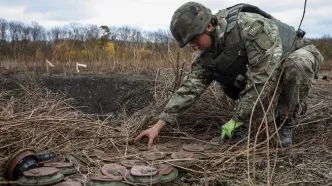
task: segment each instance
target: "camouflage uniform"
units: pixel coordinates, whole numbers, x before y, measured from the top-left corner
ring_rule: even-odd
[[[276,88],[278,89],[275,99],[276,106],[279,113],[284,116],[293,113],[297,105],[302,101],[306,99],[312,83],[312,79],[317,76],[320,64],[323,60],[322,56],[315,46],[311,44],[301,48],[297,48],[287,59],[281,62],[282,48],[281,38],[277,26],[272,20],[255,13],[240,12],[238,15],[237,23],[241,38],[244,43],[248,58],[248,71],[242,75],[246,82],[246,87],[240,94],[240,99],[233,119],[236,121],[249,121],[252,110],[259,93],[263,90],[261,98],[265,104],[268,102]],[[163,111],[158,118],[168,123],[175,123],[179,115],[186,111],[205,90],[213,80],[211,79],[209,70],[203,67],[199,62],[201,52],[199,52],[193,59],[192,68],[188,76],[170,99]],[[221,37],[219,27],[216,27],[213,33],[216,40],[210,50],[205,52],[212,52],[218,48],[223,43],[223,37]],[[282,71],[281,81],[277,88],[277,82]],[[296,42],[300,47],[303,40],[298,39]],[[263,89],[264,83],[266,87]]]

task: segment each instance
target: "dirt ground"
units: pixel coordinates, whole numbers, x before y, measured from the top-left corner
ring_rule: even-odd
[[[66,76],[62,75],[42,75],[34,80],[42,87],[46,88],[54,92],[65,95],[68,98],[73,98],[73,106],[88,114],[97,114],[102,115],[110,113],[115,113],[124,112],[128,114],[131,114],[149,105],[149,104],[153,98],[153,92],[154,82],[151,78],[144,76],[140,76],[118,75],[114,74],[106,75],[87,75],[81,75]],[[2,75],[0,79],[3,89],[10,90],[17,89],[20,83],[24,83],[18,75],[11,75],[7,73]]]
[[[147,106],[153,98],[152,90],[154,85],[153,80],[143,76],[109,75],[79,75],[77,76],[42,76],[41,81],[45,87],[53,91],[57,91],[62,92],[75,100],[76,104],[74,106],[81,108],[83,112],[91,114],[102,114],[124,112],[131,114]]]
[[[32,148],[38,151],[51,151],[57,153],[58,157],[55,161],[65,161],[66,154],[74,154],[80,157],[86,166],[90,168],[88,172],[78,174],[82,176],[92,176],[100,173],[100,169],[104,164],[117,163],[130,159],[140,160],[148,164],[168,164],[180,171],[177,179],[171,182],[159,185],[302,185],[332,185],[332,128],[330,124],[332,120],[332,80],[317,80],[310,95],[308,114],[301,117],[295,126],[294,141],[293,147],[289,149],[280,149],[276,144],[275,137],[270,136],[272,140],[261,138],[249,140],[245,139],[240,142],[219,142],[218,137],[220,135],[219,124],[227,121],[232,112],[235,103],[228,99],[212,86],[202,96],[198,103],[181,117],[178,126],[168,126],[160,135],[153,148],[150,152],[158,152],[166,155],[162,158],[149,160],[146,153],[148,152],[146,139],[137,144],[131,144],[131,139],[154,122],[153,118],[168,96],[160,92],[171,85],[167,83],[158,87],[158,100],[143,108],[134,110],[132,114],[119,115],[111,120],[104,120],[75,108],[72,100],[61,94],[52,91],[35,83],[24,75],[14,76],[6,74],[1,76],[0,107],[0,131],[1,135],[0,144],[0,165],[4,164],[10,155],[22,148]],[[187,152],[194,151],[191,156],[173,157],[176,152]],[[188,144],[192,145],[197,149],[185,150]],[[151,94],[151,92],[143,92],[143,94]],[[131,83],[128,87],[135,86]]]

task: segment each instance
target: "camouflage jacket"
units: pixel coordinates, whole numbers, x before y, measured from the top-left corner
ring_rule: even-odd
[[[278,29],[273,21],[257,14],[252,13],[240,12],[237,19],[237,25],[241,39],[245,45],[248,58],[248,71],[244,74],[246,81],[246,86],[241,96],[235,113],[233,119],[237,121],[247,121],[249,120],[254,103],[258,97],[258,93],[262,91],[262,98],[267,97],[270,91],[275,89],[275,82],[277,82],[278,73],[281,70],[277,70],[280,66],[280,61],[282,54],[282,45]],[[192,67],[190,73],[182,83],[180,87],[172,96],[162,112],[159,116],[159,118],[167,123],[176,123],[178,116],[188,109],[206,89],[212,81],[209,70],[205,69],[199,62],[200,58],[199,53],[192,59]],[[212,49],[220,47],[222,38],[219,39],[212,48]],[[219,35],[217,26],[214,33]],[[266,87],[262,89],[266,82]],[[270,43],[267,46],[266,42]],[[258,26],[260,28],[254,28]]]

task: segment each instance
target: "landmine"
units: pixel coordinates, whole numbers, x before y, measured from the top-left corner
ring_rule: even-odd
[[[30,169],[37,168],[38,166],[38,157],[36,153],[33,149],[24,149],[19,151],[14,154],[8,159],[6,164],[4,165],[3,172],[3,177],[8,181],[15,181],[19,179],[19,178],[23,176],[23,172]]]
[[[192,152],[201,152],[205,150],[201,145],[193,143],[194,144],[187,144],[183,145],[183,146],[182,148],[187,151]]]
[[[78,155],[72,154],[67,154],[65,158],[66,160],[72,163],[77,166],[86,167],[87,165],[87,163],[81,159],[83,158]]]
[[[171,182],[172,181],[178,177],[178,170],[172,166],[170,165],[165,164],[161,164],[159,165],[155,165],[157,166],[159,170],[159,174],[163,175],[162,176],[162,180],[159,182],[162,183]]]
[[[180,151],[172,153],[171,156],[171,158],[175,161],[171,161],[171,163],[172,163],[179,166],[189,166],[193,165],[199,161],[196,159],[195,158],[195,154],[193,152],[189,152],[182,150],[180,150]]]
[[[56,159],[56,157],[57,157],[55,153],[51,152],[38,152],[37,154],[39,162],[39,164],[47,163],[52,161]]]
[[[64,181],[66,182],[62,182],[55,185],[53,186],[83,186],[83,184],[79,182],[73,181]]]
[[[121,161],[121,165],[122,165],[128,168],[132,168],[133,166],[140,165],[147,165],[144,161],[135,159],[131,159],[133,160],[123,160]]]
[[[90,181],[87,184],[87,186],[126,186],[126,184],[122,182],[122,177],[118,179],[116,179],[101,175],[97,176],[91,177]]]
[[[113,160],[110,158],[115,157],[119,155],[115,153],[106,153],[102,151],[96,151],[96,154],[97,158],[106,162],[109,162]]]
[[[202,144],[204,143],[192,143],[190,144],[183,145],[182,149],[185,151],[189,152],[193,152],[194,153],[194,157],[197,159],[203,158],[207,156],[202,152],[205,152],[214,148],[213,147],[211,144],[206,143]]]
[[[58,169],[53,167],[42,167],[40,168],[31,169],[29,170],[24,172],[22,177],[17,181],[18,185],[25,186],[40,186],[56,184],[62,181],[64,177],[64,175],[60,173]]]
[[[106,176],[114,179],[115,180],[122,180],[123,178],[124,177],[129,174],[129,171],[124,166],[114,163],[112,164],[105,164],[101,169],[102,174]]]
[[[80,174],[75,174],[67,176],[64,178],[64,181],[71,182],[78,182],[83,183],[84,181],[84,177]]]
[[[88,173],[89,172],[88,165],[84,159],[84,158],[79,155],[71,154],[67,154],[69,155],[66,155],[65,159],[69,162],[73,163],[76,168],[77,168],[79,172],[86,173]]]
[[[194,158],[194,153],[192,152],[182,151],[178,151],[180,152],[176,152],[172,153],[171,157],[174,159],[179,159],[190,158]]]
[[[66,176],[69,175],[77,173],[77,169],[74,167],[73,163],[69,162],[51,162],[53,163],[48,163],[44,164],[44,167],[54,167],[58,169],[60,173]]]
[[[130,173],[130,174],[125,177],[125,180],[130,183],[138,185],[147,185],[154,184],[171,182],[172,181],[178,177],[178,170],[172,166],[165,164],[157,164],[159,165],[149,166],[135,166],[131,168]]]
[[[129,173],[126,177],[125,175],[125,180],[131,183],[139,185],[156,184],[161,182],[162,178],[162,176],[159,172],[158,168],[157,168],[153,166],[133,166],[130,171],[130,175]]]
[[[87,185],[90,186],[122,186],[126,185],[123,181],[124,176],[128,175],[129,173],[129,171],[123,166],[118,164],[112,163],[114,164],[106,164],[102,167],[100,171],[103,175],[101,175],[95,176],[91,178]]]
[[[79,182],[82,184],[88,181],[90,186],[109,185],[126,185],[123,183],[133,183],[139,185],[143,185],[170,182],[177,178],[179,171],[174,167],[167,164],[158,164],[166,161],[171,164],[185,166],[183,167],[194,165],[199,161],[200,155],[211,149],[211,145],[203,145],[199,142],[186,144],[179,140],[177,140],[172,143],[160,144],[159,148],[168,147],[160,152],[158,148],[154,152],[148,151],[139,152],[135,151],[143,159],[136,159],[139,157],[132,156],[129,154],[130,159],[123,159],[116,153],[106,153],[101,150],[95,150],[88,152],[71,153],[66,155],[65,158],[67,162],[54,162],[44,163],[44,167],[53,167],[58,169],[59,173],[63,173],[65,175],[64,182]],[[91,177],[91,173],[94,174],[102,174],[103,175]],[[148,162],[153,162],[154,166],[147,166]],[[68,169],[73,171],[66,172],[62,169]],[[80,173],[81,174],[76,174],[78,168]],[[84,178],[86,174],[89,173],[88,177]],[[88,172],[88,167],[92,166],[90,170]],[[102,165],[101,169],[97,168]],[[113,163],[106,163],[111,161]],[[93,166],[98,164],[98,166]]]

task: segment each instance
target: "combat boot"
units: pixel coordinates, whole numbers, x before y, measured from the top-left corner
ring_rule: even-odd
[[[278,132],[279,134],[281,145],[284,148],[290,147],[292,144],[292,130],[293,132],[292,125],[290,119],[287,119],[284,124],[280,129]],[[293,115],[293,120],[296,120],[298,117],[298,115],[302,116],[302,115],[306,114],[307,110],[307,103],[305,102],[301,102],[300,104],[296,105]],[[281,122],[279,119],[279,127],[281,123]]]
[[[281,146],[284,148],[290,147],[292,144],[292,127],[287,121],[279,130],[278,132],[280,139]]]

